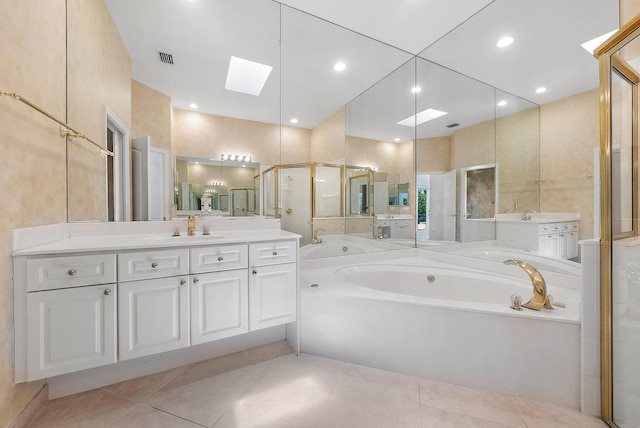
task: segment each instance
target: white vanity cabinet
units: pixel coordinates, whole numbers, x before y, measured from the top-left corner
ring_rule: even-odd
[[[115,253],[100,254],[20,257],[14,259],[14,279],[18,284],[15,290],[15,306],[23,309],[15,314],[16,352],[26,354],[26,360],[16,358],[16,379],[20,381],[30,381],[100,366],[116,362],[116,305],[117,293],[115,263]]]
[[[13,251],[14,316],[15,324],[15,383],[33,381],[189,347],[295,321],[297,316],[297,262],[298,236],[279,230],[280,223],[268,222],[272,229],[258,231],[235,229],[226,231],[226,238],[172,240],[168,237],[115,235],[113,240],[106,234],[97,239],[62,239],[57,243],[44,243],[34,247],[31,239],[27,240],[28,245]],[[238,338],[238,343],[253,343],[254,337]],[[120,226],[108,224],[109,229]]]
[[[496,236],[499,245],[531,251],[534,251],[543,256],[555,258],[571,259],[578,256],[578,247],[579,225],[579,221],[548,221],[544,222],[528,221],[497,221],[497,229]]]
[[[189,346],[189,250],[185,248],[178,249],[125,252],[118,254],[118,276],[119,280],[118,313],[118,329],[119,359],[124,360],[182,348]]]
[[[192,345],[203,343],[245,333],[249,330],[248,311],[248,251],[246,243],[211,247],[195,247],[190,250],[191,289],[190,294],[190,333]]]
[[[538,227],[538,247],[537,251],[541,255],[556,258],[570,259],[578,256],[578,234],[579,230],[578,221],[570,222],[541,224]]]
[[[402,239],[409,239],[413,238],[413,233],[412,226],[413,222],[412,219],[390,219],[376,219],[374,234],[377,236],[378,227],[380,226],[383,237],[387,238]]]
[[[249,287],[249,330],[256,330],[295,321],[297,314],[297,242],[293,240],[282,241],[249,243],[249,262],[250,266]]]

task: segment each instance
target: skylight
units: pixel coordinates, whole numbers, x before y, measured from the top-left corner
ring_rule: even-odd
[[[430,108],[422,111],[417,114],[400,121],[397,124],[405,126],[413,127],[445,115],[449,113]]]
[[[597,37],[593,39],[581,44],[581,46],[591,54],[593,54],[594,50],[603,43],[612,35],[617,31],[617,29]]]
[[[273,67],[236,57],[232,56],[230,61],[225,89],[252,95],[259,96]]]

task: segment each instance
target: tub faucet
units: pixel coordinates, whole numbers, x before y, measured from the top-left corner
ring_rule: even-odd
[[[192,213],[188,218],[187,229],[188,227],[187,235],[190,236],[195,236],[196,225],[195,218],[195,217]]]
[[[531,280],[533,287],[533,293],[531,299],[526,303],[521,306],[535,310],[539,310],[544,307],[546,307],[547,299],[547,293],[546,282],[540,272],[529,263],[519,260],[509,259],[511,260],[506,260],[502,263],[509,265],[515,265],[520,267],[527,273]]]
[[[313,244],[317,244],[322,243],[322,240],[318,238],[318,233],[321,231],[326,231],[326,230],[322,228],[317,228],[319,229],[315,229],[313,234],[313,238],[311,242]]]
[[[527,220],[531,220],[532,217],[531,217],[530,213],[536,213],[536,211],[534,210],[527,210],[522,213],[521,219],[527,221]]]

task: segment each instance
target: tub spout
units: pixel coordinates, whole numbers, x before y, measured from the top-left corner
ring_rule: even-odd
[[[547,292],[546,283],[543,277],[538,270],[528,263],[520,260],[512,260],[506,260],[502,263],[509,265],[515,265],[520,267],[527,273],[531,280],[533,287],[533,293],[531,299],[526,303],[521,306],[535,310],[539,310],[544,307],[547,297]]]

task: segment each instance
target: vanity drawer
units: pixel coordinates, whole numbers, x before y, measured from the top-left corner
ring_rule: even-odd
[[[144,279],[148,279],[181,275],[187,275],[189,272],[189,250],[185,248],[180,249],[160,250],[154,250],[134,252],[123,252],[118,254],[118,278],[120,282]]]
[[[49,257],[41,257],[29,258],[26,262],[27,292],[66,288],[89,285],[112,283],[116,282],[116,258],[115,253],[107,253],[103,254],[76,255]]]
[[[190,249],[190,273],[201,273],[244,268],[248,268],[248,249],[246,244],[240,244],[236,245],[223,245],[211,247],[194,247]]]
[[[274,241],[259,243],[249,243],[249,262],[250,266],[255,266],[294,262],[297,262],[297,244],[295,240],[289,241]]]

